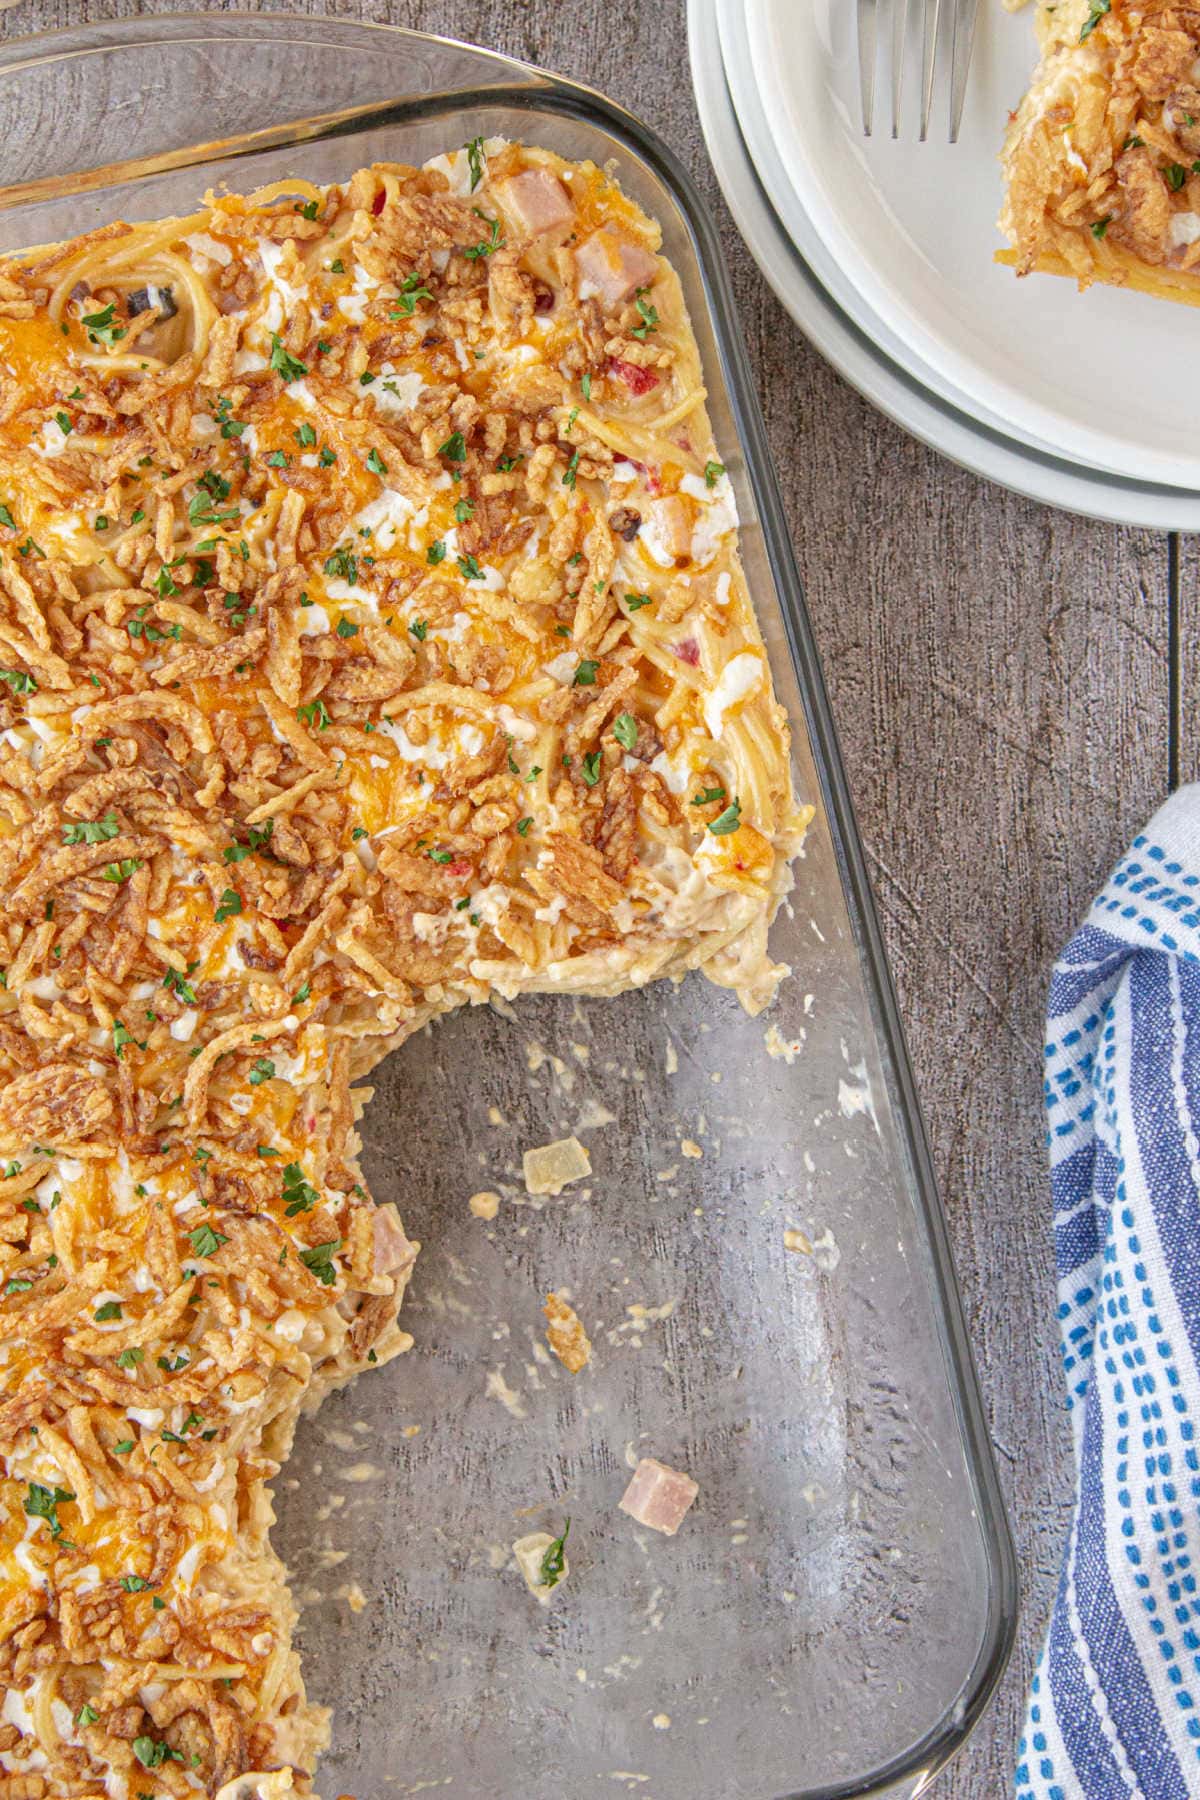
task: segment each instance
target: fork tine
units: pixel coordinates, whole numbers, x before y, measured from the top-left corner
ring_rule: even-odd
[[[877,0],[857,0],[857,32],[859,61],[861,114],[864,136],[871,137],[872,125],[876,59]]]
[[[892,112],[892,137],[897,140],[900,130],[900,113],[904,58],[904,46],[907,28],[908,0],[892,0],[891,43],[891,90]]]
[[[952,47],[952,84],[949,140],[951,144],[958,142],[979,15],[979,0],[958,0],[954,13]]]
[[[920,142],[926,141],[931,107],[936,62],[941,0],[924,0],[922,59],[923,76],[921,105]]]

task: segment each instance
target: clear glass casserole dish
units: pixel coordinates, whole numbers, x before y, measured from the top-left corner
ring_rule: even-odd
[[[331,21],[218,14],[123,21],[0,46],[0,251],[192,208],[209,185],[244,189],[291,174],[330,182],[377,158],[417,162],[479,134],[522,138],[612,167],[625,188],[660,224],[698,333],[716,438],[739,494],[744,562],[794,736],[797,793],[819,807],[771,948],[795,969],[770,1014],[756,1021],[700,978],[607,1001],[544,999],[452,1017],[411,1041],[379,1072],[364,1135],[375,1196],[395,1201],[424,1248],[404,1314],[414,1352],[330,1401],[306,1426],[277,1486],[278,1542],[294,1574],[310,1694],[334,1706],[334,1738],[319,1791],[547,1797],[583,1793],[604,1779],[650,1800],[758,1800],[917,1792],[964,1740],[1000,1676],[1015,1630],[1015,1568],[908,1062],[822,681],[716,238],[685,172],[642,125],[588,90],[482,51],[401,31]],[[645,1453],[689,1470],[702,1494],[678,1538],[649,1540],[616,1510],[630,1461]],[[522,1149],[575,1130],[591,1148],[593,1180],[558,1201],[528,1203],[519,1177]],[[511,1569],[511,1540],[570,1516],[571,1586],[541,1611]],[[598,1349],[584,1375],[571,1377],[544,1353],[540,1301],[548,1287],[569,1291]],[[473,1216],[467,1197],[484,1188],[504,1196],[495,1220]]]

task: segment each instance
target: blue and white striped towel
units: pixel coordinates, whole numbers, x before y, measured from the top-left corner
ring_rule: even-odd
[[[1035,1675],[1014,1783],[1019,1800],[1196,1800],[1200,1784],[1200,785],[1173,795],[1122,860],[1053,973],[1046,1050],[1046,1085],[1062,1345],[1077,1464],[1076,1506],[1045,1646]]]

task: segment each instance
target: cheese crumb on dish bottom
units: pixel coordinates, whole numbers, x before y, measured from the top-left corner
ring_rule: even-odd
[[[64,1793],[264,1799],[309,1793],[327,1716],[307,1701],[292,1640],[295,1611],[269,1540],[271,1490],[303,1404],[410,1346],[396,1316],[417,1251],[393,1206],[374,1207],[358,1165],[361,1077],[391,1048],[450,1007],[537,991],[603,995],[698,967],[758,1008],[784,973],[766,955],[767,930],[810,815],[790,791],[788,739],[736,553],[736,505],[706,419],[696,344],[657,230],[598,168],[490,139],[415,168],[378,164],[327,190],[298,181],[209,201],[191,218],[107,227],[0,264],[0,1445],[0,1674],[5,1690],[0,1785],[31,1800]],[[530,1188],[552,1194],[587,1171],[586,1152],[567,1143],[533,1156]]]
[[[1200,305],[1200,12],[1160,0],[1039,0],[1035,22],[1043,56],[1026,96],[1011,120],[1002,157],[1008,191],[999,225],[1013,247],[997,257],[1023,275],[1036,271],[1072,276],[1082,289],[1094,281],[1130,286],[1154,296]]]

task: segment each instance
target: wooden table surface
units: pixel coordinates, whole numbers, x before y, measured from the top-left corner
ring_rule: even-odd
[[[1187,624],[1196,583],[1195,547],[1151,532],[1092,523],[1039,507],[961,471],[877,414],[821,361],[775,300],[730,222],[707,158],[687,77],[683,0],[294,0],[280,9],[391,23],[469,39],[565,73],[602,89],[651,124],[691,169],[720,224],[873,875],[951,1229],[987,1406],[1019,1550],[1024,1610],[1018,1649],[996,1705],[936,1791],[947,1800],[997,1800],[1008,1789],[1024,1694],[1056,1578],[1072,1488],[1058,1368],[1040,1100],[1042,1021],[1048,967],[1111,865],[1166,792],[1175,759],[1184,780],[1195,774],[1193,745],[1172,731],[1172,661],[1179,663],[1178,716],[1187,717],[1191,678]],[[0,22],[0,36],[184,5],[21,0]],[[1173,617],[1184,619],[1180,657],[1172,659]]]

